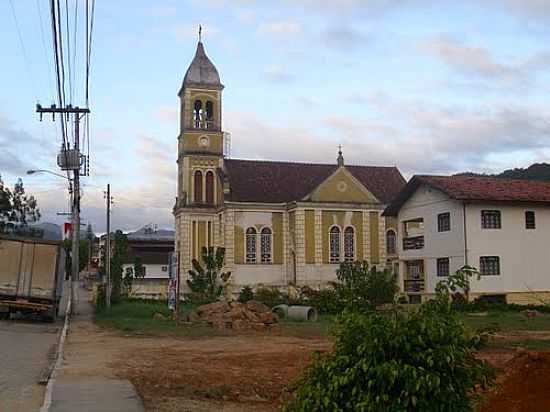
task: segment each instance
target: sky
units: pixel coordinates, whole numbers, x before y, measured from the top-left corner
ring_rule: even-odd
[[[105,231],[105,185],[110,182],[113,198],[112,227],[129,230],[151,223],[167,228],[173,227],[172,209],[176,194],[178,115],[178,90],[196,49],[198,25],[203,25],[203,43],[223,82],[223,129],[232,135],[231,155],[238,158],[334,163],[341,143],[346,164],[397,166],[407,179],[414,174],[448,174],[462,171],[493,172],[550,160],[550,2],[546,0],[283,0],[158,0],[96,0],[92,47],[90,93],[90,176],[83,178],[82,219],[98,232]],[[41,123],[34,105],[49,105],[55,102],[55,83],[48,0],[0,0],[0,50],[3,56],[0,83],[0,175],[9,186],[21,176],[28,192],[36,196],[44,221],[62,222],[64,218],[56,214],[68,210],[67,185],[63,179],[47,174],[26,176],[26,169],[45,169],[60,172],[55,161],[61,142],[58,123],[45,116]],[[74,105],[84,106],[84,63],[83,0],[69,0],[70,27],[73,27],[75,1],[78,7],[76,40],[68,38],[74,56],[71,82],[65,88]]]

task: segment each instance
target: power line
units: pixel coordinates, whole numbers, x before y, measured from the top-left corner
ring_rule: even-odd
[[[12,0],[10,0],[10,4],[12,13],[18,35],[20,45],[22,53],[28,76],[31,82],[34,95],[36,100],[38,101],[38,97],[36,83],[32,74],[25,46],[23,40],[16,13],[14,5]]]
[[[72,63],[73,70],[73,74],[72,78],[73,88],[75,87],[76,65],[77,47],[77,42],[78,20],[78,0],[75,0],[74,17],[74,23],[73,46],[73,65]],[[75,89],[71,91],[71,96],[75,98],[76,101],[76,87]],[[74,97],[73,95],[74,92]]]
[[[46,44],[44,31],[44,27],[42,15],[40,3],[40,0],[36,0],[36,2],[40,24],[41,41],[43,50],[44,56],[45,61],[48,68],[48,74],[47,78],[50,97],[55,99],[55,94],[53,90],[52,83],[52,73],[50,63],[48,56]]]
[[[73,100],[72,77],[71,58],[70,36],[69,21],[69,13],[68,0],[65,0],[65,15],[66,31],[67,53],[68,78],[69,88],[69,105],[70,103],[72,106]]]

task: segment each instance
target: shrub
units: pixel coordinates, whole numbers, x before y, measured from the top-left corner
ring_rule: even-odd
[[[341,305],[351,310],[355,310],[362,311],[371,309],[376,306],[381,304],[393,302],[398,289],[396,278],[389,270],[379,271],[374,267],[369,270],[367,262],[346,262],[341,264],[337,272],[338,281],[335,285],[335,290]]]
[[[457,315],[450,310],[442,309],[434,302],[409,315],[394,313],[390,315],[373,312],[363,314],[346,311],[340,316],[334,333],[336,338],[334,351],[323,358],[319,357],[298,382],[294,399],[285,405],[283,410],[288,412],[307,411],[381,411],[473,411],[471,395],[477,384],[489,384],[495,375],[485,362],[475,358],[474,353],[482,341],[477,336],[469,337]]]
[[[317,290],[307,287],[301,289],[301,304],[308,305],[314,307],[322,314],[333,314],[340,313],[343,309],[342,305],[334,288],[328,288]]]
[[[231,272],[222,272],[224,264],[225,248],[219,248],[215,249],[212,247],[209,248],[203,247],[201,255],[202,264],[196,259],[192,259],[193,270],[189,270],[189,277],[187,283],[192,292],[188,297],[191,302],[196,303],[204,303],[216,301],[222,295],[231,275]]]
[[[279,304],[288,303],[288,297],[286,297],[276,288],[262,287],[258,288],[254,294],[254,300],[258,301],[266,305],[271,308]]]
[[[241,289],[241,290],[239,294],[238,301],[242,303],[245,303],[254,299],[254,294],[252,289],[250,286],[246,286]]]

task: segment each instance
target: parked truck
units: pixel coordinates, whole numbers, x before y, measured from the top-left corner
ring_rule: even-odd
[[[54,321],[57,315],[65,276],[65,251],[60,242],[47,241],[38,239],[19,239],[0,236],[0,316],[9,316],[10,313],[19,312],[27,313],[31,312],[38,313],[45,321]]]

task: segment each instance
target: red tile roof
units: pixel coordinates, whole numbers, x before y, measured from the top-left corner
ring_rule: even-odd
[[[452,176],[441,176],[415,175],[407,184],[385,211],[385,215],[396,215],[401,207],[420,185],[424,184],[439,190],[443,192],[453,199],[465,201],[518,202],[550,203],[550,182],[529,180],[513,180],[490,177]]]
[[[337,165],[248,160],[232,159],[225,159],[224,164],[224,171],[229,179],[231,191],[228,200],[242,202],[281,203],[301,200],[310,193],[337,169]],[[358,166],[345,166],[371,193],[383,203],[389,203],[407,183],[397,168],[393,167]]]

